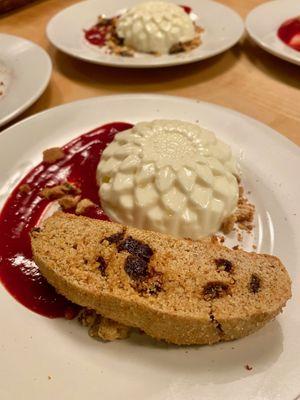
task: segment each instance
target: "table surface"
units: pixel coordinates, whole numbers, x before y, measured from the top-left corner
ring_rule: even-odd
[[[21,36],[38,44],[50,54],[53,62],[53,73],[50,84],[39,100],[17,119],[19,120],[51,107],[84,98],[111,94],[148,92],[181,96],[210,102],[234,109],[259,120],[274,128],[300,146],[300,68],[270,55],[259,48],[246,37],[236,46],[223,54],[204,61],[179,67],[153,70],[124,70],[85,63],[65,55],[53,48],[46,38],[45,29],[49,20],[62,9],[77,2],[79,0],[41,0],[26,7],[0,17],[0,32]],[[250,10],[264,1],[260,0],[218,0],[234,9],[244,18]]]

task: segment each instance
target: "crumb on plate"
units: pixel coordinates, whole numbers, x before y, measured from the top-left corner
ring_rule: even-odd
[[[76,207],[78,203],[80,200],[80,195],[74,196],[70,195],[66,195],[62,197],[58,200],[59,205],[64,209],[64,210]]]
[[[90,200],[86,198],[81,200],[77,204],[75,212],[77,215],[84,214],[87,209],[91,207],[95,207],[97,205]]]
[[[91,337],[105,341],[111,341],[120,339],[124,339],[128,337],[130,332],[130,327],[121,324],[110,319],[102,317],[102,316],[96,313],[96,311],[90,309],[84,308],[80,313],[78,319],[79,323],[89,329],[88,333]]]
[[[22,193],[26,193],[26,194],[30,192],[31,188],[30,188],[29,184],[24,184],[19,187],[19,191]]]
[[[39,196],[45,198],[49,200],[53,200],[61,198],[67,194],[70,194],[75,195],[80,193],[81,192],[79,188],[78,188],[73,184],[69,182],[64,182],[66,183],[61,184],[51,187],[46,187],[40,191]]]
[[[52,147],[54,148],[45,149],[47,150],[43,151],[43,162],[45,162],[51,164],[64,158],[65,157],[65,153],[64,152],[61,148],[57,147]]]

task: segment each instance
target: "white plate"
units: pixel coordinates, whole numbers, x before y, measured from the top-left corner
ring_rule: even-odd
[[[280,256],[290,272],[293,282],[293,297],[282,315],[255,334],[241,340],[210,346],[177,347],[155,342],[141,335],[126,340],[104,344],[90,339],[85,329],[73,321],[47,319],[29,311],[19,304],[4,290],[0,291],[1,330],[0,398],[6,400],[25,399],[35,400],[70,399],[120,399],[183,400],[192,399],[219,400],[227,398],[231,400],[293,400],[300,392],[300,343],[299,339],[300,325],[299,301],[300,297],[299,201],[300,193],[296,172],[300,169],[299,149],[289,141],[265,125],[238,113],[215,105],[174,97],[151,95],[124,95],[88,99],[61,106],[36,115],[6,130],[0,137],[0,187],[2,204],[9,191],[32,166],[40,160],[42,151],[46,148],[63,144],[78,135],[107,122],[118,121],[133,122],[158,118],[176,118],[196,122],[216,132],[218,136],[230,144],[237,155],[242,154],[242,168],[247,189],[251,190],[259,218],[255,233],[262,238],[261,250],[266,250]],[[248,364],[254,367],[250,372],[243,367]]]
[[[282,23],[289,19],[300,15],[300,0],[273,0],[266,3],[264,3],[252,10],[248,15],[246,21],[246,29],[253,40],[261,47],[268,52],[294,64],[300,65],[300,52],[293,49],[288,46],[278,38],[277,31]]]
[[[52,68],[52,64],[49,56],[42,48],[27,40],[15,36],[4,34],[0,34],[0,82],[4,80],[4,93],[0,98],[0,127],[20,114],[37,100],[47,87],[51,74]]]
[[[123,57],[114,55],[106,54],[104,50],[92,45],[88,44],[84,38],[83,30],[89,28],[97,22],[97,17],[102,14],[109,16],[114,16],[121,10],[132,6],[137,3],[137,0],[128,0],[124,1],[118,0],[87,0],[79,3],[65,9],[56,15],[49,23],[47,27],[47,35],[52,44],[62,51],[70,55],[83,60],[99,64],[103,64],[118,67],[141,67],[145,68],[169,66],[189,63],[207,58],[218,54],[230,48],[238,42],[244,31],[244,24],[240,17],[231,9],[213,1],[207,0],[185,0],[187,1],[175,0],[174,3],[180,4],[184,3],[192,8],[194,13],[199,16],[197,23],[205,29],[205,33],[202,36],[203,42],[201,46],[191,52],[182,54],[156,56],[150,55],[138,54],[134,57]]]

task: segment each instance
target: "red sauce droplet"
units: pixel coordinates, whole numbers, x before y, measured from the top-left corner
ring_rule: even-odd
[[[189,14],[192,12],[192,8],[190,7],[185,5],[181,5],[181,6],[186,13]]]
[[[41,163],[30,171],[13,191],[7,200],[0,214],[0,280],[9,292],[22,304],[31,310],[48,317],[64,317],[71,318],[75,316],[78,307],[67,300],[62,296],[56,293],[55,289],[47,283],[32,259],[31,247],[29,234],[31,230],[37,223],[48,205],[49,201],[39,196],[40,190],[47,186],[52,186],[67,181],[72,182],[81,189],[82,198],[88,198],[97,204],[99,203],[98,188],[96,181],[96,169],[102,153],[107,144],[112,141],[116,133],[129,129],[133,125],[119,122],[106,125],[80,136],[64,146],[65,157],[54,164]],[[109,219],[98,205],[87,210],[86,215],[93,218],[102,219]],[[21,186],[27,184],[30,188],[29,192],[20,190]]]
[[[300,17],[290,19],[284,22],[279,28],[277,33],[279,38],[286,44],[290,47],[297,51],[300,51]]]
[[[106,41],[106,33],[107,33],[105,29],[101,29],[101,30],[96,26],[94,26],[88,30],[85,31],[85,39],[90,43],[101,47],[105,45]]]

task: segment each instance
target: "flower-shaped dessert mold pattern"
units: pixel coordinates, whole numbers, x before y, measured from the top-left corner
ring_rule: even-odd
[[[236,161],[229,146],[218,139],[213,133],[194,124],[182,121],[162,120],[157,120],[152,122],[142,122],[137,124],[131,129],[117,135],[111,144],[104,150],[97,171],[97,179],[100,186],[100,194],[102,207],[110,218],[114,221],[142,228],[194,239],[217,232],[224,219],[233,213],[236,207],[238,198],[238,186],[236,177],[238,173]]]
[[[195,28],[191,19],[181,7],[172,3],[161,1],[149,1],[135,6],[126,11],[119,19],[117,23],[117,32],[119,37],[124,38],[125,44],[131,47],[137,51],[146,52],[168,53],[171,47],[176,43],[190,41],[196,36]]]

